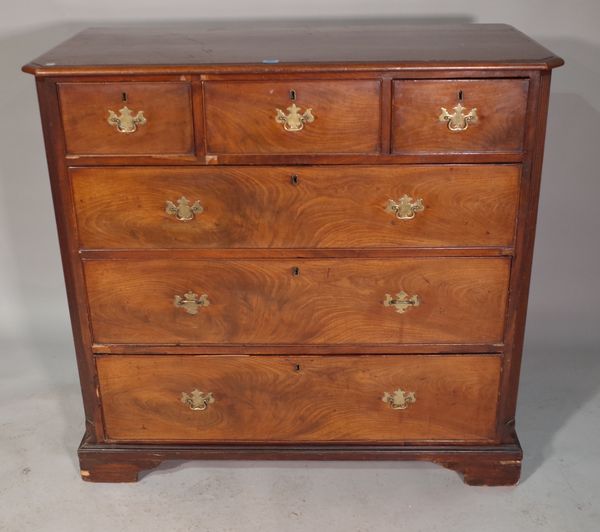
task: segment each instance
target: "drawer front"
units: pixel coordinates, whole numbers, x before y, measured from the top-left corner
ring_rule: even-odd
[[[182,82],[116,83],[59,83],[60,105],[68,155],[192,155],[194,151],[193,119],[190,84]]]
[[[478,166],[312,167],[136,168],[80,168],[71,170],[71,174],[81,247],[90,249],[165,248],[349,248],[512,246],[518,199],[520,166]]]
[[[229,344],[274,344],[295,345],[453,343],[495,344],[502,343],[510,261],[506,258],[417,258],[384,260],[366,259],[268,260],[85,260],[85,270],[94,339],[97,343],[184,344],[196,345]]]
[[[300,357],[180,356],[110,356],[96,358],[107,438],[116,441],[234,441],[261,442],[390,442],[442,440],[477,441],[495,438],[496,406],[499,388],[500,360],[499,356],[378,356]]]
[[[380,151],[380,82],[376,80],[352,81],[273,81],[249,82],[235,81],[229,82],[213,81],[204,83],[207,145],[209,153],[235,154],[374,153]]]
[[[492,153],[497,152],[520,153],[523,149],[528,81],[523,79],[501,79],[497,80],[409,80],[395,81],[393,88],[392,153],[401,154],[425,154]]]

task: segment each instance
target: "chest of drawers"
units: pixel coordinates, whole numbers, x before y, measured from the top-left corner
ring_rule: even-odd
[[[461,472],[469,484],[510,485],[519,479],[522,454],[514,426],[551,71],[563,61],[513,28],[503,25],[434,26],[289,24],[258,27],[186,26],[88,29],[23,68],[36,78],[85,410],[86,432],[79,449],[82,478],[93,481],[132,481],[164,460],[220,458],[429,460]]]

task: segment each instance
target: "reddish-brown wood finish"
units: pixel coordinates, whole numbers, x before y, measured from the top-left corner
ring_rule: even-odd
[[[212,81],[204,83],[207,149],[208,153],[223,154],[236,154],[371,153],[380,152],[380,82],[376,80],[332,81],[295,81],[282,82],[275,79],[266,79],[262,81]],[[276,121],[278,108],[287,115],[291,105],[296,105],[302,113],[311,108],[314,121],[306,124],[300,131],[286,131],[283,124]],[[290,91],[295,91],[295,100],[291,100]]]
[[[25,71],[41,75],[155,74],[195,72],[204,73],[224,70],[247,73],[268,72],[280,73],[313,71],[338,72],[360,72],[370,68],[391,70],[428,69],[462,71],[475,68],[493,71],[522,69],[547,70],[562,64],[562,59],[513,27],[505,24],[423,24],[380,21],[314,21],[306,22],[258,21],[233,23],[211,22],[142,24],[127,26],[89,28],[39,57],[24,67]]]
[[[62,118],[68,156],[91,155],[147,155],[192,154],[194,150],[194,135],[192,121],[191,87],[189,83],[178,82],[126,83],[67,83],[58,84]],[[147,123],[138,126],[134,133],[122,133],[108,123],[109,109],[118,114],[125,105],[135,114],[142,110]]]
[[[85,268],[94,341],[103,343],[192,344],[337,344],[502,343],[510,262],[503,258],[476,258],[360,260],[325,259],[321,260],[174,261],[167,258],[162,260],[86,261]],[[182,296],[189,291],[207,295],[211,305],[200,308],[194,316],[173,304],[175,296]],[[419,296],[420,305],[401,313],[383,304],[386,293],[395,298],[400,291]]]
[[[432,440],[489,441],[494,439],[500,360],[498,356],[407,356],[402,357],[386,356],[344,357],[236,357],[230,356],[212,357],[102,356],[97,359],[99,381],[107,438],[111,441],[209,442],[214,441],[275,442],[403,442]],[[181,395],[196,389],[212,395],[214,402],[204,410],[193,410],[181,401]],[[393,409],[382,400],[384,393],[399,390],[414,392],[416,400],[404,409]]]
[[[551,71],[563,61],[510,26],[496,25],[300,24],[269,24],[262,25],[101,28],[87,30],[22,68],[35,73],[85,410],[86,434],[79,450],[82,479],[111,482],[137,480],[139,472],[171,459],[328,459],[429,460],[460,472],[469,485],[509,485],[518,481],[522,454],[514,428],[518,378],[522,351]],[[113,442],[106,436],[96,364],[127,362],[121,383],[132,382],[138,364],[157,364],[157,373],[169,372],[177,359],[194,366],[221,359],[250,361],[270,376],[281,359],[338,368],[342,359],[355,361],[340,371],[358,386],[372,381],[357,379],[366,360],[390,360],[394,368],[418,359],[413,375],[439,358],[453,373],[468,360],[479,361],[465,370],[475,387],[461,388],[460,374],[451,384],[444,370],[437,381],[422,380],[428,391],[435,381],[454,391],[440,411],[430,407],[422,422],[454,407],[453,399],[493,388],[497,402],[491,422],[464,428],[447,418],[439,426],[455,429],[455,439],[445,441],[434,428],[420,440],[375,440],[366,435],[359,443],[289,439],[285,442],[227,440],[205,443]],[[273,113],[267,123],[262,104],[283,108],[291,90],[295,88],[300,108],[312,106],[316,121],[280,140]],[[408,225],[382,216],[378,193],[422,194],[427,208]],[[406,278],[424,294],[421,305],[400,315],[369,298]],[[196,225],[168,225],[163,203],[181,190],[208,202]],[[141,100],[149,122],[132,135],[121,135],[106,123],[107,111],[121,102],[124,91],[134,112]],[[187,280],[208,282],[217,299],[193,317],[173,305],[172,288],[188,290]],[[437,118],[442,106],[452,110],[460,89],[466,109],[477,107],[480,120],[466,131],[452,134]],[[210,321],[212,343],[176,324],[187,318]],[[216,101],[212,87],[227,88],[222,108],[206,109]],[[299,187],[280,181],[280,172],[299,174]],[[249,391],[263,372],[244,374]],[[468,440],[484,424],[486,440]],[[153,221],[153,201],[159,201],[160,222]],[[112,343],[108,337],[115,332],[130,341]],[[320,419],[336,419],[332,411],[322,409]],[[250,93],[234,95],[233,87],[249,87]],[[371,314],[360,309],[367,295]],[[294,405],[306,404],[304,396],[291,399]],[[133,407],[144,411],[144,395]],[[197,231],[209,219],[211,231]],[[257,315],[258,303],[271,314]],[[237,215],[227,211],[227,201],[236,207]],[[234,389],[224,375],[223,389]],[[245,336],[268,343],[243,342]],[[300,421],[289,430],[306,428]]]
[[[343,248],[454,247],[512,246],[518,201],[520,168],[516,166],[360,166],[284,167],[136,168],[75,168],[70,171],[78,222],[80,246],[85,249],[152,249],[185,248],[193,249],[270,248]],[[410,220],[399,219],[386,209],[389,199],[397,201],[405,194],[423,201],[425,209]],[[199,201],[204,211],[183,222],[165,211],[166,200],[176,203],[182,196],[193,202]]]
[[[470,80],[409,80],[395,81],[393,91],[392,152],[406,154],[451,153],[520,152],[523,145],[528,83],[526,79]],[[446,123],[439,120],[443,107],[451,114],[459,103],[465,107],[464,114],[476,109],[478,120],[462,131],[451,131]]]

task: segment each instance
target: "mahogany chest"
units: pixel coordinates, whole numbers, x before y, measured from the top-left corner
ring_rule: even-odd
[[[526,314],[551,71],[563,61],[509,25],[308,24],[147,26],[88,29],[24,67],[36,80],[85,409],[86,432],[79,449],[82,478],[93,481],[132,481],[164,460],[220,458],[429,460],[462,473],[467,484],[510,485],[519,479],[522,453],[515,431],[515,409]]]

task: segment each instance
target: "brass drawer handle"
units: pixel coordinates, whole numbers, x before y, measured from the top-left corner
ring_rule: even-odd
[[[175,216],[178,221],[189,221],[193,219],[195,215],[201,213],[205,210],[198,200],[190,205],[190,202],[184,195],[178,199],[176,204],[168,200],[166,202],[165,212],[169,215]]]
[[[389,294],[385,294],[385,298],[383,302],[385,307],[395,307],[397,313],[404,313],[410,308],[418,307],[420,304],[420,299],[418,295],[409,296],[405,291],[400,291],[393,297]]]
[[[401,389],[398,389],[391,393],[386,392],[385,391],[381,401],[388,403],[391,408],[395,410],[403,410],[408,408],[409,404],[416,402],[416,397],[415,392],[408,392]]]
[[[466,130],[470,123],[475,123],[478,121],[477,110],[478,109],[474,108],[466,114],[464,112],[466,108],[459,102],[453,109],[454,113],[449,113],[446,108],[441,107],[441,113],[439,116],[439,122],[447,122],[448,128],[449,130],[454,132]]]
[[[109,115],[107,121],[109,125],[116,127],[117,131],[127,134],[135,132],[138,125],[144,125],[147,121],[142,111],[138,111],[136,115],[132,115],[132,111],[126,106],[125,106],[119,110],[119,116],[114,111],[110,110],[108,111]]]
[[[304,127],[305,123],[312,123],[315,119],[311,108],[307,108],[305,112],[301,114],[300,112],[301,108],[297,107],[295,103],[292,103],[292,105],[286,109],[288,112],[287,116],[280,108],[276,108],[276,115],[275,119],[277,123],[282,123],[285,130],[292,132],[301,131]]]
[[[203,294],[199,296],[191,290],[189,292],[185,293],[183,297],[178,295],[174,295],[174,303],[175,307],[179,308],[183,308],[188,314],[195,315],[197,314],[199,308],[209,306],[210,302],[207,295]]]
[[[194,389],[190,394],[182,391],[181,398],[181,403],[188,405],[191,410],[202,411],[207,409],[208,405],[214,403],[215,400],[211,392],[206,394],[198,389]]]
[[[421,198],[415,200],[410,196],[405,194],[397,201],[389,199],[386,207],[386,211],[395,214],[396,218],[403,220],[410,220],[415,218],[416,213],[424,211],[425,207]]]

